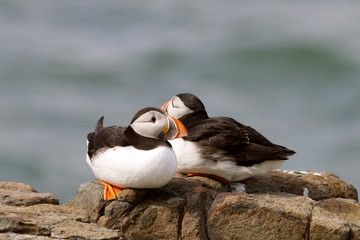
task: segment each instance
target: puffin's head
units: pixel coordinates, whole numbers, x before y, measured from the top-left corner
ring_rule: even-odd
[[[138,134],[146,137],[159,139],[164,140],[171,140],[176,138],[187,137],[187,131],[184,125],[177,119],[170,116],[165,112],[159,108],[151,107],[147,107],[137,112],[134,116],[130,124],[131,128]]]
[[[196,96],[192,94],[188,93],[182,93],[173,97],[162,106],[161,109],[165,111],[171,116],[176,118],[179,119],[184,116],[194,112],[204,112],[206,113],[205,107],[201,100]]]

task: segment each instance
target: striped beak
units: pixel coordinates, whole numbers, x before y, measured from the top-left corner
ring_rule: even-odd
[[[166,140],[170,140],[178,138],[187,137],[188,135],[187,129],[185,127],[180,121],[175,118],[171,117],[172,116],[167,116],[168,120],[168,128],[166,129],[164,129],[165,134],[165,138]]]
[[[167,110],[167,108],[171,100],[170,100],[166,102],[162,105],[161,109],[166,112]]]

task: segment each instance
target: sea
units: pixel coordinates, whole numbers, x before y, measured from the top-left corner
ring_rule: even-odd
[[[360,1],[333,1],[233,0],[181,1],[169,0],[147,1],[116,0],[100,1],[91,0],[61,1],[37,0],[0,0],[0,181],[14,181],[28,183],[38,191],[55,193],[63,203],[75,197],[80,184],[96,179],[86,161],[86,134],[93,130],[96,122],[101,116],[105,116],[105,125],[118,125],[127,126],[135,113],[144,107],[161,105],[176,94],[187,92],[195,94],[203,101],[210,116],[228,116],[254,128],[273,142],[297,151],[281,168],[289,170],[308,170],[331,171],[360,190]]]

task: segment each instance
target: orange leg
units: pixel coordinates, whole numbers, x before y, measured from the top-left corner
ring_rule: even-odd
[[[187,174],[188,177],[195,176],[202,176],[217,180],[225,184],[229,184],[232,182],[230,181],[218,176],[209,174],[197,173],[191,173]]]
[[[104,190],[103,197],[105,201],[113,200],[117,198],[118,194],[123,190],[123,188],[113,185],[105,181],[101,180],[100,179],[100,183],[104,185]]]

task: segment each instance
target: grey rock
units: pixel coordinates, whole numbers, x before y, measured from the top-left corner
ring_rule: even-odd
[[[213,190],[208,189],[204,187],[196,187],[187,192],[186,204],[182,221],[181,226],[181,239],[186,240],[208,240],[207,231],[206,220],[207,216],[207,212],[210,207],[213,200],[213,194],[214,196]]]
[[[251,195],[244,193],[239,193],[235,194],[229,193],[220,193],[215,199],[211,207],[208,212],[207,225],[209,239],[215,240],[230,239],[265,240],[269,239],[286,240],[290,239],[294,240],[306,239],[308,232],[308,227],[310,224],[313,201],[308,198],[296,196],[256,195]]]
[[[65,206],[80,208],[86,210],[92,222],[96,222],[100,216],[106,204],[103,198],[103,192],[104,186],[97,181],[90,181],[92,182],[87,182],[81,185],[75,198],[65,203]]]
[[[329,240],[347,240],[351,239],[350,237],[351,233],[351,229],[348,223],[335,214],[332,213],[320,207],[314,206],[312,218],[310,232],[310,239],[315,240],[320,240],[324,239]]]
[[[131,203],[127,202],[119,201],[111,201],[106,207],[104,211],[104,215],[101,216],[97,222],[100,226],[103,226],[109,228],[114,228],[114,225],[118,223],[118,221],[134,207]]]
[[[56,195],[52,193],[37,193],[30,185],[22,183],[12,182],[0,182],[0,206],[4,205],[13,206],[28,206],[45,203],[46,204],[54,204],[58,205],[59,201]]]
[[[54,198],[48,198],[43,196],[52,196],[52,194],[43,194],[37,193],[31,186],[24,184],[11,182],[7,183],[0,183],[2,196],[11,195],[11,202],[9,196],[0,206],[0,239],[20,239],[18,240],[33,239],[37,240],[46,239],[75,239],[90,240],[94,239],[101,240],[106,240],[121,239],[121,235],[118,231],[109,229],[90,222],[89,212],[83,209],[69,206],[51,204],[45,203],[54,201],[47,201]]]
[[[46,236],[41,236],[37,235],[25,234],[13,233],[9,232],[7,233],[0,233],[0,240],[58,240],[61,238],[57,238]]]
[[[66,220],[56,224],[52,226],[51,233],[51,237],[54,237],[64,239],[77,239],[98,240],[98,239],[105,240],[116,240],[121,238],[118,231],[108,229],[108,228],[98,226],[97,224],[92,223],[76,222],[70,220]]]
[[[27,192],[37,192],[33,187],[29,185],[24,183],[14,182],[0,182],[0,190],[3,191],[3,190],[5,191],[10,190],[14,191]]]
[[[292,171],[274,170],[267,174],[250,178],[242,181],[245,185],[246,193],[282,192],[290,193],[301,196],[306,196],[312,199],[317,200],[332,198],[349,198],[358,201],[358,196],[357,191],[354,186],[340,179],[335,175],[331,173],[322,171]]]
[[[164,187],[157,189],[125,189],[117,196],[117,200],[105,202],[103,198],[103,185],[96,180],[82,184],[75,198],[61,206],[57,205],[55,195],[37,193],[30,185],[11,182],[0,182],[0,239],[100,239],[134,239],[138,240],[165,239],[175,240],[258,239],[302,239],[306,240],[329,239],[360,240],[360,207],[356,189],[350,184],[343,181],[333,174],[327,172],[311,171],[281,171],[277,170],[261,176],[254,177],[227,185],[205,177],[187,177],[179,173]]]
[[[310,238],[315,240],[320,239],[330,239],[328,240],[342,239],[346,240],[359,239],[360,221],[360,205],[354,200],[337,198],[328,199],[316,202],[313,211],[310,233]]]
[[[0,232],[11,232],[31,234],[38,235],[51,235],[51,226],[65,220],[80,221],[88,222],[89,219],[85,211],[81,209],[72,208],[63,206],[47,204],[40,204],[26,207],[22,207],[6,206],[0,207]]]

